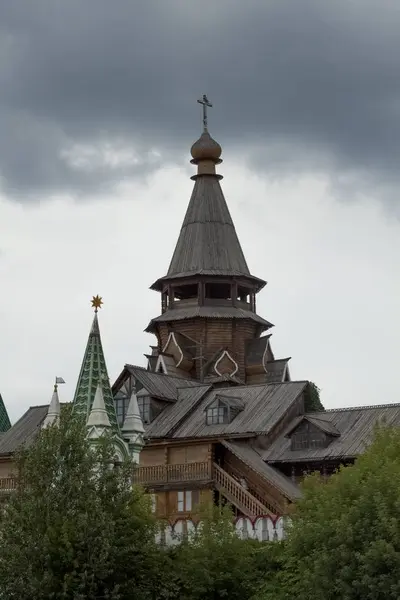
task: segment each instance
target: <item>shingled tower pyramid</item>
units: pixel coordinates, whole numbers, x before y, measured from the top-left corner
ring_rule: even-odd
[[[267,282],[252,275],[249,269],[236,232],[220,183],[222,176],[216,173],[216,165],[221,163],[221,146],[209,135],[207,121],[207,107],[211,105],[205,96],[199,101],[203,106],[203,133],[191,148],[192,164],[197,165],[197,174],[193,176],[194,188],[167,274],[156,281],[151,288],[161,293],[161,315],[151,320],[146,330],[157,335],[159,360],[155,362],[154,355],[149,358],[149,363],[155,368],[174,375],[189,376],[205,381],[230,380],[237,383],[248,381],[247,375],[262,375],[261,382],[265,379],[265,363],[275,360],[268,346],[268,337],[259,338],[272,325],[256,313],[256,295]],[[249,363],[249,359],[258,363],[254,370]]]
[[[92,304],[95,308],[95,312],[84,356],[81,367],[73,402],[73,411],[77,414],[81,415],[88,421],[96,394],[97,388],[100,387],[105,408],[112,429],[115,433],[119,433],[119,428],[110,384],[101,340],[96,303],[96,298],[101,304],[101,299],[97,297],[92,300]]]

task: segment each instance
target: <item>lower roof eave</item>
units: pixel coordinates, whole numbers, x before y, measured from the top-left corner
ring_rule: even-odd
[[[184,443],[193,442],[198,443],[203,441],[206,442],[213,442],[217,443],[223,440],[236,439],[252,439],[258,436],[253,431],[252,433],[228,434],[211,434],[208,436],[204,436],[198,437],[194,436],[184,437],[148,437],[147,438],[145,434],[145,439],[146,443],[157,445],[167,444],[170,445],[181,445],[183,441]]]
[[[282,459],[266,459],[265,462],[271,465],[278,464],[289,464],[298,463],[296,464],[305,463],[309,464],[312,463],[321,463],[336,462],[346,460],[356,460],[359,456],[351,455],[337,455],[339,456],[311,457],[297,457],[289,459],[288,458]]]
[[[243,321],[247,320],[254,321],[261,329],[261,333],[270,329],[275,326],[274,325],[256,314],[246,310],[246,314],[228,314],[230,315],[218,314],[200,314],[196,311],[191,312],[186,310],[181,316],[178,312],[179,309],[173,309],[153,319],[149,323],[143,332],[150,333],[156,333],[158,323],[175,323],[181,321],[200,319],[215,320],[238,320]]]

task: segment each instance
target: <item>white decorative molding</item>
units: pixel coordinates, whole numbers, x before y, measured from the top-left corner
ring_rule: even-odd
[[[227,356],[229,360],[233,363],[235,367],[234,371],[230,374],[230,376],[234,376],[237,372],[239,369],[238,365],[234,359],[232,357],[227,350],[224,350],[220,357],[218,359],[215,363],[214,368],[214,370],[218,376],[222,376],[223,375],[219,372],[217,367],[224,357],[225,356]]]
[[[183,352],[181,348],[177,342],[174,332],[170,332],[166,343],[162,351],[163,352],[165,352],[171,340],[173,341],[179,351],[181,357],[180,358],[176,365],[177,369],[179,366],[184,358]]]
[[[265,372],[266,373],[268,373],[266,366],[267,360],[267,355],[266,357],[269,347],[269,339],[268,337],[263,354],[262,361],[262,365]]]
[[[160,354],[158,357],[155,369],[155,372],[158,373],[160,372],[160,364],[162,368],[162,372],[165,374],[168,374],[168,371],[164,360],[162,355]]]
[[[265,515],[261,515],[253,519],[246,517],[239,517],[231,524],[240,539],[255,539],[261,541],[267,541],[271,542],[283,540],[291,523],[289,517],[273,517]],[[189,541],[201,530],[202,522],[195,523],[191,520],[180,519],[172,523],[160,527],[156,534],[156,542],[162,544],[169,546],[178,544],[187,537]]]

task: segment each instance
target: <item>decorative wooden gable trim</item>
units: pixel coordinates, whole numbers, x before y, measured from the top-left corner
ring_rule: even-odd
[[[275,358],[274,357],[270,344],[270,334],[256,339],[249,340],[246,346],[246,375],[265,375],[267,372],[267,363]]]
[[[294,421],[285,433],[285,437],[290,439],[292,451],[314,450],[320,448],[326,448],[335,438],[340,437],[340,431],[329,421],[315,417],[311,415],[303,415],[294,420]]]
[[[170,332],[167,341],[162,350],[163,353],[171,355],[174,359],[176,368],[181,369],[185,371],[190,371],[193,366],[193,361],[191,358],[179,342],[178,336],[174,332]]]
[[[157,359],[155,370],[156,373],[162,373],[166,374],[168,373],[164,358],[162,355],[163,354],[160,354]]]
[[[214,365],[214,371],[218,376],[222,376],[228,374],[233,377],[238,371],[239,367],[236,361],[235,361],[227,350],[223,350],[220,356],[216,361]]]
[[[289,382],[291,381],[290,370],[289,372],[289,367],[288,363],[286,363],[283,376],[283,382]]]

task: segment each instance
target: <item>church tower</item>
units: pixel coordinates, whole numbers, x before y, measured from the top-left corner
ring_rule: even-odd
[[[161,294],[161,314],[150,321],[146,331],[156,334],[158,345],[157,350],[149,358],[150,370],[157,370],[184,377],[189,377],[216,384],[229,381],[234,384],[268,381],[266,362],[275,362],[269,343],[269,336],[259,337],[273,325],[256,313],[256,298],[258,293],[267,283],[252,274],[249,269],[234,226],[220,183],[222,176],[216,172],[216,166],[221,163],[222,147],[209,135],[207,119],[207,108],[212,106],[205,95],[199,102],[203,107],[203,132],[191,148],[192,164],[196,165],[198,171],[193,177],[194,187],[176,246],[166,275],[158,279],[150,288]]]

